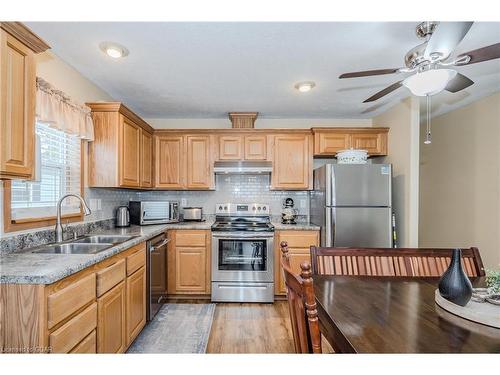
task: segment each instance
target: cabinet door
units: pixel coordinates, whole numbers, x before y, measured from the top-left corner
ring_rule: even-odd
[[[30,49],[6,32],[0,29],[0,167],[0,177],[31,179],[33,174],[35,119],[35,97],[36,83],[34,54]]]
[[[144,326],[146,321],[146,280],[145,267],[144,266],[126,279],[126,326],[127,346],[130,345],[140,332]]]
[[[181,294],[184,293],[206,293],[206,251],[205,247],[177,247],[175,256],[176,260],[175,266],[176,286],[176,292]]]
[[[245,160],[267,160],[267,137],[264,135],[260,136],[244,136],[244,156]]]
[[[311,135],[276,135],[274,139],[274,158],[272,180],[272,189],[295,190],[306,190],[311,188],[312,182],[312,158]]]
[[[126,347],[126,335],[125,331],[126,317],[126,306],[125,281],[122,282],[98,299],[98,314],[97,337],[97,353],[120,353],[125,351]]]
[[[219,153],[218,160],[241,160],[243,157],[243,152],[242,137],[238,136],[219,136],[218,140],[219,142]]]
[[[355,133],[351,135],[351,146],[355,149],[360,149],[367,150],[370,155],[387,155],[387,133]]]
[[[351,148],[350,147],[350,134],[346,133],[323,133],[315,133],[314,138],[314,155],[327,155],[331,156],[336,154],[339,151]]]
[[[182,189],[185,188],[185,173],[186,169],[185,162],[185,156],[184,137],[180,136],[157,136],[155,143],[155,187],[160,188]]]
[[[213,166],[211,154],[210,140],[210,136],[202,136],[186,135],[187,147],[187,189],[209,189],[214,186],[213,177]]]
[[[311,262],[310,255],[310,246],[319,246],[319,232],[315,231],[280,231],[277,235],[276,247],[275,251],[277,255],[275,259],[276,259],[277,268],[278,272],[275,276],[276,283],[275,284],[275,294],[286,294],[286,289],[284,281],[284,277],[281,265],[281,250],[279,245],[282,241],[286,241],[288,245],[290,265],[293,272],[300,274],[301,270],[300,265],[303,261]]]
[[[141,139],[141,135],[142,131],[140,127],[123,116],[121,117],[119,145],[120,149],[120,179],[119,177],[120,186],[127,187],[140,187]]]
[[[152,187],[153,183],[152,159],[153,137],[150,133],[141,130],[141,187]]]

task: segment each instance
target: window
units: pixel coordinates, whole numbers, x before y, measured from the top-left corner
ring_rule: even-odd
[[[13,221],[25,219],[48,217],[56,215],[56,205],[59,198],[64,195],[70,193],[81,194],[81,139],[77,137],[52,128],[45,124],[36,123],[37,144],[35,181],[12,181],[11,190],[11,217]],[[62,209],[63,214],[78,214],[80,210],[79,201],[73,198],[65,200]]]

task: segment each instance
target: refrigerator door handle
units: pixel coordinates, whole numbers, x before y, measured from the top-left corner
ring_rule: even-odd
[[[325,246],[328,247],[333,247],[335,242],[334,240],[335,236],[335,209],[333,208],[327,208],[326,210],[325,227]]]

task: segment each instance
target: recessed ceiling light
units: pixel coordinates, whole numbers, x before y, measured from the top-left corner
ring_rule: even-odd
[[[300,82],[295,85],[295,88],[299,91],[305,93],[303,92],[308,92],[314,88],[315,86],[315,82],[309,81],[305,82]]]
[[[99,46],[101,50],[102,51],[107,55],[115,59],[127,56],[129,52],[125,47],[119,44],[111,42],[104,42],[99,45]]]

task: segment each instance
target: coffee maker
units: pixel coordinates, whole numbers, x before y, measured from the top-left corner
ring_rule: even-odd
[[[294,208],[294,202],[292,198],[286,198],[282,211],[282,223],[285,224],[296,224],[296,219],[298,214],[298,210]]]

